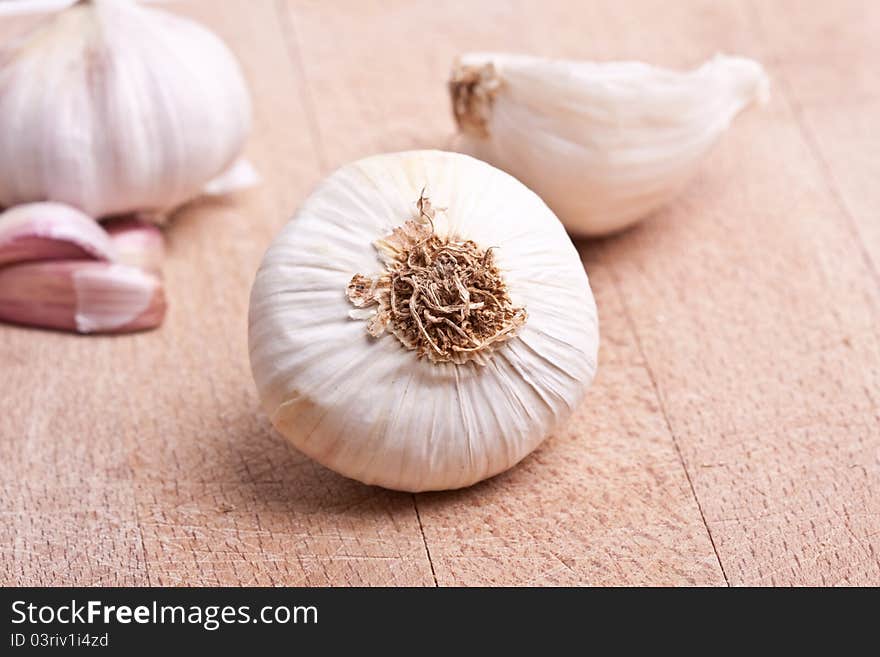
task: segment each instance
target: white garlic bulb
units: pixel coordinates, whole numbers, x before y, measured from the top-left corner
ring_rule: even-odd
[[[596,63],[545,59],[528,56],[478,53],[460,57],[449,82],[453,108],[461,133],[459,149],[510,172],[540,195],[574,235],[599,235],[618,231],[645,217],[671,199],[694,174],[700,162],[737,113],[756,99],[766,100],[769,85],[766,74],[758,62],[738,57],[717,56],[692,72],[680,73],[633,62]]]
[[[598,338],[596,307],[580,258],[559,221],[535,194],[506,173],[465,155],[433,151],[417,151],[368,157],[336,171],[312,194],[266,252],[251,293],[249,338],[251,365],[262,404],[276,429],[307,455],[348,477],[394,489],[419,491],[461,488],[508,469],[532,451],[578,405],[596,370]]]
[[[251,125],[250,96],[236,59],[219,38],[194,22],[126,0],[85,0],[61,12],[0,54],[0,206],[46,200],[63,202],[96,217],[139,211],[162,212],[196,196],[205,184],[232,166],[242,149]]]

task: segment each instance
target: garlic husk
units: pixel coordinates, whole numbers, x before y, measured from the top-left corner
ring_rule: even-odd
[[[0,55],[0,205],[10,206],[26,202],[48,200],[68,203],[96,218],[139,211],[164,212],[199,194],[203,186],[231,166],[241,152],[250,127],[251,109],[247,88],[236,59],[218,37],[195,23],[165,12],[123,0],[96,0],[81,2],[61,12]]]
[[[109,236],[93,219],[76,209],[62,204],[46,202],[25,204],[10,209],[0,214],[0,266],[30,261],[68,259],[116,260],[116,250]]]
[[[276,429],[304,453],[342,474],[370,484],[408,491],[451,489],[466,486],[506,470],[531,452],[580,402],[596,369],[598,334],[596,307],[581,261],[562,226],[541,199],[509,175],[471,157],[435,151],[418,151],[370,157],[346,166],[325,179],[269,247],[254,282],[250,303],[249,336],[251,367],[262,404]],[[362,273],[366,279],[387,269],[395,249],[394,230],[418,219],[420,203],[429,198],[433,209],[431,227],[445,239],[470,240],[491,255],[504,280],[512,308],[528,312],[513,336],[482,354],[481,361],[436,362],[405,346],[391,330],[372,331],[378,308],[365,303],[359,308],[345,297]]]
[[[545,200],[572,234],[591,236],[617,232],[650,214],[672,199],[695,173],[700,162],[738,112],[755,100],[766,101],[770,82],[760,64],[749,59],[718,55],[691,72],[675,72],[636,62],[599,63],[546,59],[521,55],[474,53],[459,58],[450,82],[454,111],[461,131],[457,148],[507,171],[530,187]]]
[[[0,269],[0,320],[23,325],[86,333],[124,333],[154,328],[160,325],[164,317],[166,306],[161,280],[158,276],[135,267],[114,263],[81,260],[38,262],[13,265]]]
[[[202,189],[202,193],[208,196],[219,196],[236,192],[256,186],[261,180],[259,173],[249,160],[240,158],[230,167],[222,173],[205,184]]]

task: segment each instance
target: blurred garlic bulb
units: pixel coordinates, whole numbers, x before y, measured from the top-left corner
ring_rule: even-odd
[[[410,491],[450,489],[466,486],[506,470],[530,453],[578,404],[595,373],[598,339],[596,307],[580,258],[557,218],[535,194],[506,173],[467,156],[435,151],[416,151],[368,157],[336,171],[312,194],[266,252],[251,293],[249,331],[251,366],[262,404],[275,428],[303,452],[342,474],[369,484]]]
[[[595,63],[545,59],[528,56],[480,53],[461,56],[455,67],[449,84],[455,118],[461,132],[459,149],[506,170],[539,194],[574,235],[602,235],[625,228],[668,202],[694,174],[699,163],[738,112],[755,100],[767,100],[769,82],[758,62],[738,57],[717,56],[692,72],[674,72],[635,62]]]
[[[236,59],[218,37],[193,22],[156,9],[142,7],[129,0],[83,0],[56,15],[17,43],[0,52],[0,206],[46,200],[64,202],[96,217],[139,211],[162,212],[196,196],[205,184],[232,166],[242,149],[250,127],[251,111],[247,88]]]

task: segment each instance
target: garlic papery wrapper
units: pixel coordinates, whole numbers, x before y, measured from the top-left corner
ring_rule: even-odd
[[[532,451],[579,403],[596,370],[598,331],[595,303],[580,259],[558,219],[534,193],[507,174],[465,155],[431,151],[418,151],[369,157],[340,169],[322,183],[268,248],[251,292],[249,330],[251,366],[261,401],[275,428],[303,452],[336,471],[366,483],[410,492],[464,487],[508,469]]]
[[[45,202],[25,204],[10,209],[0,214],[0,267],[9,264],[40,260],[80,259],[115,260],[116,250],[109,235],[91,218],[76,209],[62,204]]]
[[[673,197],[695,173],[700,162],[739,111],[755,100],[766,100],[770,83],[760,64],[748,59],[719,55],[689,73],[670,71],[635,62],[598,63],[544,59],[530,56],[480,53],[464,55],[456,64],[449,84],[454,114],[461,132],[457,148],[510,172],[541,196],[573,235],[601,235],[620,230],[655,211]]]
[[[218,37],[192,21],[124,0],[92,0],[78,3],[50,18],[27,37],[0,53],[0,205],[10,206],[31,201],[53,200],[73,205],[95,218],[138,211],[163,212],[199,194],[205,184],[231,167],[242,150],[251,122],[250,100],[243,76],[233,55]]]
[[[208,196],[219,196],[250,188],[260,183],[261,179],[259,173],[250,161],[245,159],[239,159],[229,168],[203,186],[202,193]]]

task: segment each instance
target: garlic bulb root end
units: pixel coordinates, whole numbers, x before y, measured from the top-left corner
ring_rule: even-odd
[[[406,347],[435,363],[453,362],[460,364],[470,361],[483,365],[496,347],[513,337],[528,317],[525,308],[513,306],[501,274],[494,261],[492,248],[483,249],[471,240],[459,240],[453,236],[441,237],[435,232],[434,219],[437,212],[423,192],[417,202],[418,215],[373,244],[386,263],[386,271],[375,278],[356,273],[347,287],[347,297],[357,309],[377,305],[379,310],[368,319],[367,332],[376,339],[388,329]]]

